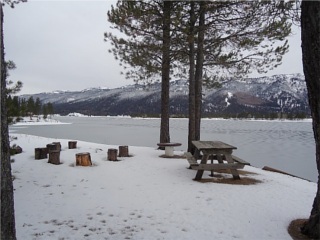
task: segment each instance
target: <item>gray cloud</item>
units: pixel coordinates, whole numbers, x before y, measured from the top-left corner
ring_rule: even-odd
[[[102,40],[104,32],[108,30],[107,12],[112,2],[104,1],[43,1],[45,2],[34,1],[25,3],[19,4],[13,9],[5,6],[5,37],[6,59],[15,61],[17,69],[11,72],[10,78],[15,81],[20,79],[24,84],[22,93],[33,93],[41,91],[50,91],[58,89],[69,90],[81,90],[85,88],[100,86],[114,87],[121,86],[132,83],[124,78],[120,73],[121,69],[118,63],[108,51],[110,45]]]
[[[6,59],[15,61],[17,69],[11,72],[10,79],[14,81],[20,80],[25,84],[21,93],[30,93],[47,92],[55,90],[81,90],[86,88],[102,86],[112,88],[134,83],[124,78],[120,73],[122,69],[114,58],[112,54],[108,53],[109,43],[103,42],[103,33],[110,30],[107,18],[107,12],[116,1],[32,1],[19,4],[13,9],[6,6],[4,10],[4,26]],[[290,52],[284,57],[283,64],[277,69],[267,74],[290,73],[302,72],[302,67],[299,29],[295,29],[297,34],[290,38]]]

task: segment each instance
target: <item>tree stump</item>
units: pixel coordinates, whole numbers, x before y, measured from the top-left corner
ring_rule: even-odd
[[[117,161],[117,156],[118,150],[116,149],[108,149],[108,160],[113,161]]]
[[[35,158],[36,160],[43,159],[47,158],[48,151],[47,148],[35,148]]]
[[[76,156],[76,166],[90,166],[92,165],[90,153],[86,152],[84,153],[77,153]]]
[[[57,150],[61,151],[61,143],[59,142],[53,142],[53,144],[57,145]]]
[[[54,164],[57,165],[61,164],[60,161],[60,150],[51,150],[49,153],[49,158],[48,163]]]
[[[129,157],[129,153],[128,146],[119,146],[119,155],[117,156],[122,157]]]
[[[52,144],[48,144],[46,145],[47,149],[47,152],[50,153],[50,151],[54,151],[59,149],[56,147],[59,147],[55,144],[51,143]]]
[[[68,143],[68,147],[69,149],[73,149],[77,148],[77,141],[69,141]]]

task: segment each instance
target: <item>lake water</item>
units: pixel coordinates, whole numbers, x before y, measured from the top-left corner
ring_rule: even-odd
[[[201,140],[216,140],[223,141],[237,147],[233,154],[249,162],[254,166],[259,167],[267,166],[279,169],[309,180],[316,182],[318,176],[316,168],[315,155],[315,146],[311,122],[299,121],[256,121],[234,120],[225,120],[203,119],[201,127]],[[54,117],[59,121],[72,124],[38,126],[11,126],[10,130],[14,132],[54,138],[78,140],[113,145],[146,146],[156,148],[159,141],[160,129],[160,119],[148,119],[113,117]],[[175,149],[185,151],[187,147],[188,123],[188,119],[170,119],[170,130],[171,142],[179,142],[183,145]]]

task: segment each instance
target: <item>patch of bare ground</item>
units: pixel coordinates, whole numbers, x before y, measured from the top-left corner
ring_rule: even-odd
[[[94,162],[93,161],[91,166],[77,166],[76,163],[72,163],[68,165],[71,167],[94,167],[98,166],[98,164]]]
[[[262,183],[262,181],[252,178],[245,177],[241,177],[240,181],[239,179],[236,180],[231,177],[232,178],[219,178],[205,179],[199,180],[199,182],[204,183],[208,183],[208,182],[224,184],[239,185],[254,185],[260,183]]]
[[[174,158],[181,159],[185,159],[187,158],[183,155],[178,155],[168,156],[164,154],[159,156],[159,157],[164,158]]]
[[[262,183],[262,181],[252,178],[248,177],[244,177],[244,176],[251,175],[258,175],[255,173],[251,172],[242,170],[238,170],[240,177],[240,179],[236,180],[234,179],[228,170],[218,170],[220,171],[215,171],[213,177],[209,178],[204,178],[199,181],[197,180],[198,182],[205,183],[211,182],[212,183],[231,184],[232,185],[253,185],[257,184]]]
[[[291,236],[293,240],[312,240],[312,238],[310,238],[307,236],[301,233],[301,228],[307,220],[308,219],[296,219],[292,221],[288,227],[288,232],[290,236]]]

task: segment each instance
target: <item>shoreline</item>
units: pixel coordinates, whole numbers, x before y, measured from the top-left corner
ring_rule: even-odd
[[[312,127],[310,123],[296,121],[292,122],[248,121],[228,120],[203,120],[202,140],[221,140],[237,147],[235,154],[243,159],[260,168],[264,166],[269,166],[309,180],[316,181],[317,175],[314,170],[315,162],[312,152],[314,143],[312,132]],[[46,137],[51,137],[67,139],[69,138],[98,143],[111,144],[123,144],[135,146],[142,146],[155,147],[158,140],[160,124],[160,119],[150,119],[114,117],[97,117],[93,118],[87,117],[55,117],[51,120],[55,123],[38,121],[37,118],[33,118],[34,122],[20,123],[13,125],[9,128],[10,133],[22,133]],[[179,150],[186,150],[187,142],[187,119],[172,119],[170,125],[171,141],[182,143],[182,147],[175,148]],[[308,156],[307,165],[302,165],[301,158]],[[292,151],[295,151],[299,147],[299,152],[293,155]],[[140,137],[135,137],[137,133]]]
[[[23,117],[23,121],[16,122],[11,126],[18,125],[38,125],[61,124],[70,124],[68,123],[64,123],[54,119],[54,118],[58,117],[65,118],[74,118],[72,117],[79,118],[121,118],[140,119],[144,119],[149,120],[147,119],[155,120],[159,120],[162,118],[150,117],[133,117],[125,115],[112,116],[108,115],[104,116],[93,116],[85,115],[78,113],[73,114],[75,115],[67,115],[63,116],[58,114],[56,114],[46,119],[43,119],[42,115],[38,116],[35,116],[31,118],[29,117]],[[201,118],[201,120],[208,121],[206,120],[213,121],[250,121],[255,122],[253,121],[262,122],[312,122],[312,118],[300,119],[266,119],[244,118]],[[180,117],[170,117],[170,120],[188,120],[188,118]]]

